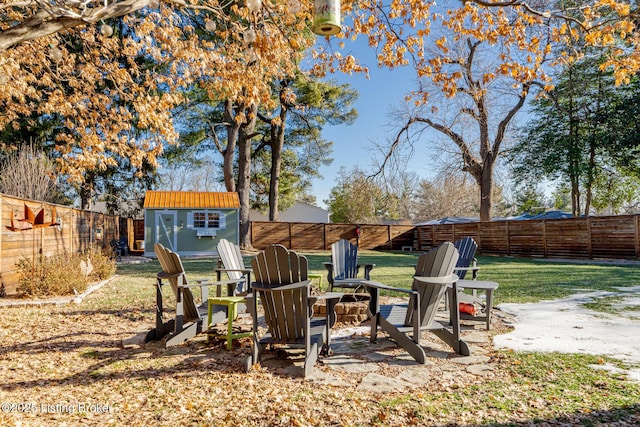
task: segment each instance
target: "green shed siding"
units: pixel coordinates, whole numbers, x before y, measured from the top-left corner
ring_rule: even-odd
[[[145,256],[154,256],[154,244],[158,241],[181,255],[217,255],[216,245],[222,237],[237,244],[239,240],[239,209],[222,209],[211,207],[210,208],[184,209],[177,208],[157,209],[145,209]],[[224,229],[215,229],[215,236],[204,235],[198,236],[198,229],[189,227],[189,212],[219,212],[224,214]],[[163,222],[160,226],[158,219]]]

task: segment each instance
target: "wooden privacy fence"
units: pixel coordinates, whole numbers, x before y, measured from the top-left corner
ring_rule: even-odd
[[[481,254],[529,257],[555,257],[592,259],[596,258],[631,259],[640,257],[640,215],[625,215],[621,216],[587,217],[547,220],[522,220],[430,225],[416,227],[415,238],[415,249],[426,250],[447,241],[454,241],[466,236],[472,236],[478,243]]]
[[[82,253],[94,243],[109,248],[109,242],[122,236],[133,232],[132,220],[93,212],[80,210],[64,206],[22,199],[0,193],[0,221],[2,229],[0,236],[0,279],[7,294],[13,294],[18,283],[16,262],[25,257],[33,260],[41,256],[51,256],[57,253]],[[42,211],[43,226],[34,226],[25,220],[25,205],[36,215]],[[128,241],[133,242],[133,235]]]
[[[261,250],[271,244],[281,244],[292,250],[323,250],[330,249],[332,243],[341,239],[350,240],[354,243],[358,242],[361,248],[370,249],[401,249],[405,247],[413,247],[415,226],[410,225],[340,224],[279,222],[265,222],[251,221],[250,236],[253,247]]]
[[[250,231],[252,244],[257,249],[264,249],[268,244],[278,243],[295,250],[318,250],[329,249],[332,243],[343,238],[359,244],[362,249],[403,249],[410,247],[415,250],[428,250],[446,241],[454,241],[467,236],[473,237],[479,243],[479,250],[481,254],[531,257],[598,258],[627,259],[640,258],[640,215],[625,215],[547,220],[520,220],[428,225],[421,226],[401,225],[373,225],[270,222],[252,222]],[[358,227],[361,233],[357,238]]]

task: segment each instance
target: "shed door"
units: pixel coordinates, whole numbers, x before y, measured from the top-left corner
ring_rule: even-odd
[[[172,251],[177,252],[176,218],[178,213],[174,212],[156,212],[156,242],[161,244]]]

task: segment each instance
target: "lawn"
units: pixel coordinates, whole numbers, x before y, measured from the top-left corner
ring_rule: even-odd
[[[545,425],[626,426],[640,425],[640,386],[620,375],[592,369],[588,366],[608,362],[621,366],[621,362],[596,356],[529,353],[491,350],[488,355],[496,368],[488,378],[463,373],[446,382],[434,377],[422,387],[403,393],[375,393],[358,391],[345,377],[345,387],[326,386],[259,368],[245,374],[242,368],[251,344],[248,339],[238,341],[231,352],[226,351],[223,343],[207,345],[200,340],[169,350],[156,346],[122,348],[121,340],[154,327],[154,278],[160,267],[155,261],[147,264],[118,266],[118,276],[79,304],[1,309],[0,344],[0,425],[175,425],[356,426],[453,425],[474,426]],[[489,257],[479,257],[480,278],[500,282],[495,303],[534,301],[561,297],[580,291],[631,287],[640,283],[639,265],[603,265]],[[398,286],[409,286],[415,254],[363,251],[360,263],[376,263],[371,279]],[[211,260],[184,260],[185,268],[193,279],[211,274]],[[327,252],[311,252],[307,254],[312,272],[325,273],[321,263],[328,260]],[[316,369],[328,369],[320,363]]]

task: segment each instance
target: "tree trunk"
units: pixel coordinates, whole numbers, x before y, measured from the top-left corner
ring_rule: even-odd
[[[492,202],[493,180],[493,168],[494,160],[487,158],[482,169],[480,184],[480,221],[491,221],[492,215]]]
[[[81,209],[86,210],[90,210],[92,207],[93,181],[90,179],[81,184],[80,188],[79,193],[81,204]]]
[[[283,146],[284,148],[285,125],[287,113],[287,107],[282,105],[280,116],[281,122],[279,126],[275,126],[274,132],[272,132],[271,147],[271,165],[270,178],[269,201],[269,221],[279,221],[279,179],[281,171]]]
[[[253,105],[246,110],[247,122],[240,127],[238,135],[238,150],[239,154],[238,161],[238,182],[237,189],[240,200],[240,205],[239,244],[242,249],[251,250],[252,246],[249,234],[250,220],[249,222],[250,200],[250,180],[251,158],[251,139],[255,130],[257,113],[257,106]]]
[[[226,123],[227,139],[227,145],[223,153],[223,174],[225,186],[227,191],[232,192],[236,192],[236,183],[234,175],[234,158],[238,140],[238,136],[240,125],[236,122],[232,102],[228,100],[225,103],[224,118]]]

